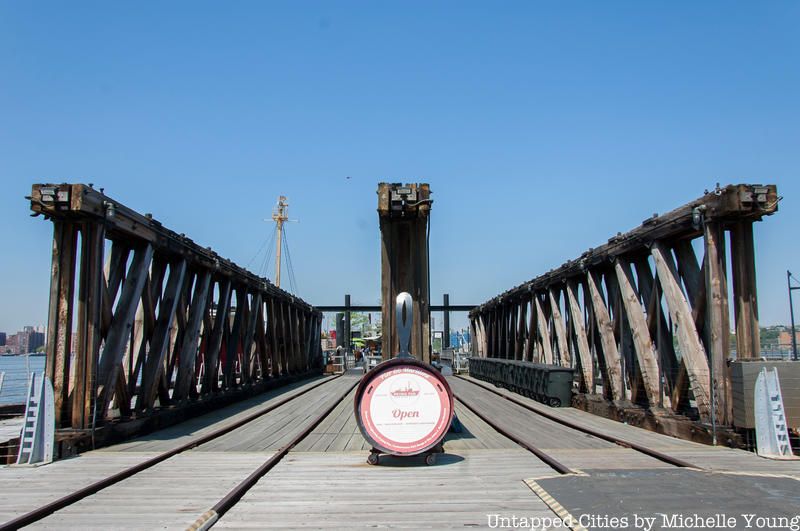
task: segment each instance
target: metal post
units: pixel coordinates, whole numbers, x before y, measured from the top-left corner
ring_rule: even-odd
[[[444,316],[443,321],[443,338],[442,349],[450,348],[450,326],[449,303],[449,294],[444,293],[443,298],[443,312]]]
[[[345,298],[345,311],[344,318],[345,316],[344,337],[344,349],[346,354],[349,354],[350,350],[351,342],[351,315],[350,308],[351,304],[350,295],[346,293]]]
[[[792,291],[795,290],[800,289],[800,286],[791,287],[791,280],[792,276],[790,271],[787,269],[787,281],[789,297],[790,306],[791,328],[791,333],[793,360],[798,361],[797,345],[795,327],[794,315],[793,308]]]

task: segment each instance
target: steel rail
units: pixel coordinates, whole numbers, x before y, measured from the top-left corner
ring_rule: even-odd
[[[454,397],[473,413],[497,431],[535,455],[543,461],[557,472],[564,475],[577,473],[563,464],[553,457],[528,442],[502,427],[489,417],[483,413],[474,405],[465,400],[454,391]]]
[[[39,521],[57,511],[73,504],[108,487],[120,482],[160,463],[176,455],[216,439],[252,421],[321,386],[331,382],[342,376],[341,374],[330,378],[327,378],[299,392],[284,398],[239,420],[210,433],[191,440],[173,449],[158,455],[143,462],[125,469],[93,483],[6,522],[0,524],[0,531],[15,530]]]
[[[210,509],[201,515],[193,524],[188,527],[186,531],[204,531],[210,528],[248,492],[254,485],[283,459],[288,453],[295,446],[311,433],[349,394],[360,381],[360,377],[328,407],[289,442],[282,447],[266,461],[247,477],[238,484]]]
[[[511,396],[507,395],[478,382],[467,379],[459,375],[453,375],[464,381],[470,383],[495,394],[538,415],[570,428],[624,447],[630,448],[634,450],[659,460],[677,467],[686,468],[703,469],[703,468],[688,462],[636,443],[597,431],[568,420],[559,417],[548,412],[539,410]]]

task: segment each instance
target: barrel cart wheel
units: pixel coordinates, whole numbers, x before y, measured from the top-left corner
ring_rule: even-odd
[[[561,401],[559,398],[555,397],[551,397],[548,401],[549,406],[554,407],[560,407],[561,405]]]
[[[425,454],[425,461],[426,465],[431,466],[436,464],[437,460],[437,454],[443,454],[444,452],[443,444],[439,442],[429,453]]]
[[[368,455],[367,462],[370,465],[378,465],[379,463],[379,452],[374,450]]]

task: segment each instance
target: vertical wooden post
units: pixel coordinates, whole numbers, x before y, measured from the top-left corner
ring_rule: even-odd
[[[72,349],[72,331],[77,229],[73,223],[54,221],[54,228],[48,323],[48,333],[46,349],[46,374],[54,385],[55,411],[55,424],[58,429],[65,425],[70,409],[69,403],[70,365]]]
[[[291,321],[292,326],[291,329],[294,363],[294,369],[296,373],[302,372],[302,355],[300,337],[301,332],[300,329],[299,311],[296,307],[292,306],[290,308]]]
[[[733,277],[734,307],[735,311],[737,346],[737,359],[743,360],[760,358],[760,336],[756,285],[755,255],[753,233],[753,222],[749,220],[741,220],[736,222],[730,227],[731,235],[731,246]]]
[[[518,302],[518,317],[516,329],[515,358],[517,360],[524,360],[524,352],[526,336],[526,319],[528,302],[523,299]]]
[[[500,308],[499,312],[500,318],[500,348],[499,350],[503,359],[509,359],[508,340],[508,309],[505,303]]]
[[[273,371],[273,376],[277,377],[282,376],[285,372],[285,368],[280,354],[279,337],[279,328],[278,324],[280,319],[278,302],[275,299],[275,297],[269,297],[268,304],[268,324],[270,348]]]
[[[429,266],[427,233],[431,204],[429,184],[409,184],[405,185],[380,183],[378,187],[378,208],[381,236],[382,321],[383,357],[387,359],[400,350],[394,319],[396,296],[402,292],[408,292],[413,297],[413,326],[411,336],[410,352],[414,357],[430,363],[430,319]]]
[[[280,302],[281,314],[281,325],[282,351],[287,374],[294,374],[294,369],[292,353],[290,319],[288,303],[284,302]]]
[[[78,343],[75,358],[74,385],[72,395],[72,428],[77,429],[88,429],[93,427],[93,415],[96,369],[101,339],[103,276],[104,226],[96,222],[88,221],[81,225],[81,248],[80,277],[78,295],[78,321],[77,325]]]
[[[304,310],[300,312],[300,326],[301,334],[300,338],[302,347],[301,358],[301,370],[306,371],[310,369],[311,351],[311,341],[312,337],[311,328],[313,325],[313,317]]]
[[[507,317],[506,328],[507,332],[506,339],[506,347],[507,357],[510,359],[516,359],[516,338],[517,334],[516,331],[517,313],[518,307],[517,303],[514,301],[507,306]]]
[[[499,307],[496,306],[492,308],[490,315],[491,321],[491,357],[496,358],[502,358],[501,353],[501,342],[500,311]]]
[[[731,425],[733,420],[731,374],[727,361],[730,349],[730,326],[725,239],[725,230],[719,222],[706,222],[704,228],[705,258],[706,263],[705,290],[708,300],[706,304],[706,328],[708,335],[707,343],[713,369],[716,404],[716,421],[723,425]]]

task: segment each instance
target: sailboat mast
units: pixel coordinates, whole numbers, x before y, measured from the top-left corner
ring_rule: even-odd
[[[276,253],[275,272],[275,285],[280,288],[281,276],[281,268],[282,236],[283,224],[288,218],[287,212],[288,206],[287,198],[284,196],[279,196],[278,202],[273,212],[272,219],[277,223]]]

